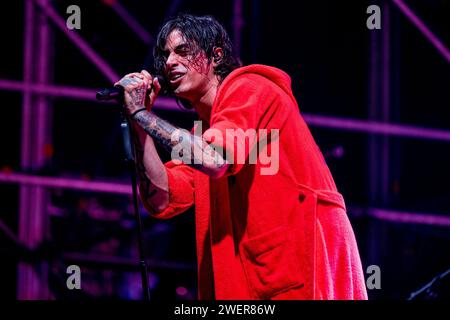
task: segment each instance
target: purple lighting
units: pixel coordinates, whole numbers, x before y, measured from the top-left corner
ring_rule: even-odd
[[[127,11],[125,7],[121,5],[118,1],[113,1],[110,5],[111,7],[135,33],[146,45],[150,45],[153,41],[152,37],[142,25]]]
[[[131,185],[126,183],[119,183],[100,181],[88,181],[79,179],[47,177],[12,173],[0,173],[0,182],[9,183],[18,183],[22,185],[30,185],[54,188],[59,188],[77,190],[106,193],[118,194],[131,195]]]
[[[444,227],[450,227],[450,217],[443,216],[426,213],[418,213],[400,212],[388,210],[380,209],[374,209],[369,209],[369,216],[382,220],[400,223],[419,224],[423,224]]]
[[[39,0],[34,1],[39,5],[42,10],[56,25],[60,30],[64,32],[67,37],[74,43],[89,60],[93,62],[108,79],[112,82],[114,82],[120,79],[119,75],[108,65],[106,61],[101,58],[77,32],[73,31],[67,29],[64,19],[60,17],[56,11],[49,5],[47,5],[45,1]]]
[[[0,91],[4,113],[1,130],[4,149],[0,161],[1,206],[0,211],[0,249],[2,253],[2,294],[6,299],[79,301],[98,300],[189,301],[225,297],[309,299],[362,298],[365,290],[369,300],[450,300],[450,285],[443,290],[450,280],[450,200],[450,121],[446,122],[449,97],[450,37],[446,25],[449,1],[388,0],[363,2],[358,5],[343,1],[300,1],[296,7],[287,2],[250,0],[210,1],[181,0],[149,1],[102,0],[94,1],[25,0],[4,2],[2,22],[4,55],[0,69]],[[197,171],[201,166],[172,166],[169,161],[180,157],[189,162],[182,151],[188,146],[168,139],[173,130],[163,123],[188,131],[202,119],[204,130],[212,127],[206,148],[227,159],[226,145],[243,146],[240,138],[220,144],[213,129],[241,128],[247,139],[255,128],[260,138],[254,149],[246,142],[242,151],[250,151],[240,172],[217,180]],[[123,94],[102,102],[100,95],[121,78],[144,69],[152,74],[185,75],[184,80],[167,84],[150,108],[161,121],[146,121],[127,115]],[[308,247],[313,259],[286,262],[301,268],[305,278],[285,280],[296,270],[281,270],[281,277],[260,273],[256,264],[289,259],[293,247]],[[130,80],[130,109],[148,107],[150,90],[139,81]],[[341,249],[346,249],[345,264],[320,262]],[[316,198],[326,191],[338,192],[337,201]],[[272,129],[281,136],[264,140],[263,132]],[[237,281],[214,285],[214,275]],[[175,27],[185,36],[167,39]],[[183,304],[176,314],[193,314]],[[269,204],[253,215],[254,204]],[[334,214],[343,215],[345,231]],[[261,65],[246,71],[237,66]],[[265,172],[253,167],[255,162],[263,165]],[[261,213],[274,219],[261,221]],[[183,96],[192,102],[188,110]],[[281,189],[273,191],[277,178]],[[211,16],[197,20],[192,16]]]
[[[3,89],[13,91],[20,91],[52,96],[52,97],[71,98],[85,100],[97,101],[95,95],[98,90],[99,89],[89,88],[71,87],[65,86],[45,84],[32,84],[24,83],[19,81],[0,79],[0,89]],[[174,99],[165,97],[159,97],[154,106],[157,109],[176,111],[181,111],[181,107],[177,105]],[[192,109],[186,109],[185,112],[192,113]],[[102,102],[105,103],[114,103],[112,102]]]
[[[401,0],[393,0],[393,2],[405,15],[419,30],[431,43],[443,56],[447,62],[450,62],[450,52],[437,36],[432,33],[427,27],[411,9]]]
[[[422,139],[440,140],[450,142],[450,131],[417,127],[395,124],[391,124],[372,121],[361,120],[341,118],[304,114],[304,118],[309,125],[325,128],[332,128],[350,131],[357,131],[378,134],[383,134],[406,137]]]

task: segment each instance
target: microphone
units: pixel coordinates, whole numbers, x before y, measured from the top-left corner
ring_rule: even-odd
[[[123,102],[124,96],[124,89],[122,86],[118,85],[116,86],[102,89],[96,93],[96,99],[99,101],[106,101],[115,100],[118,102]],[[168,85],[166,80],[164,76],[158,75],[154,75],[153,77],[158,79],[159,82],[161,86],[161,90],[159,93],[163,95],[167,93],[168,89]]]

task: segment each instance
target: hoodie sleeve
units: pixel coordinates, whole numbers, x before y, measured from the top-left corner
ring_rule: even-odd
[[[257,149],[257,145],[259,141],[259,129],[267,129],[269,123],[274,115],[275,111],[274,101],[278,93],[270,84],[270,80],[255,74],[244,74],[230,82],[220,90],[211,118],[211,126],[203,135],[206,141],[214,146],[215,150],[221,153],[231,163],[225,175],[233,175],[239,172],[245,163],[256,164]]]
[[[182,213],[191,207],[194,203],[194,193],[193,172],[192,168],[184,164],[175,164],[172,160],[164,164],[165,166],[168,178],[169,194],[169,204],[167,208],[161,212],[157,212],[154,210],[147,204],[143,201],[144,206],[151,215],[157,218],[163,219],[167,219]]]

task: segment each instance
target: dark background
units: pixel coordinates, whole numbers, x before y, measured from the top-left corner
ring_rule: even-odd
[[[382,30],[367,30],[367,6],[376,4],[390,13],[390,119],[392,123],[450,130],[449,105],[449,64],[439,53],[390,1],[262,1],[243,1],[243,19],[241,57],[244,64],[261,63],[281,68],[291,76],[293,89],[302,113],[365,120],[379,120],[370,113],[370,63],[372,55],[371,39],[379,37]],[[345,197],[351,221],[356,234],[364,267],[377,264],[381,270],[381,290],[369,290],[370,299],[404,299],[439,274],[450,268],[450,235],[448,227],[385,221],[369,216],[369,208],[435,214],[450,217],[450,146],[448,142],[311,127],[312,133],[324,154],[340,191]],[[82,263],[84,288],[79,292],[69,292],[65,288],[65,267],[68,263],[60,257],[63,252],[95,252],[114,257],[136,257],[134,223],[129,197],[50,189],[51,205],[59,214],[51,213],[45,252],[50,250],[48,283],[52,299],[105,298],[139,299],[140,278],[135,269],[124,264]],[[84,177],[88,179],[128,182],[130,177],[124,164],[118,112],[109,105],[64,98],[50,98],[52,105],[52,155],[43,168],[28,173],[51,176]],[[154,263],[150,265],[153,299],[194,299],[196,290],[195,247],[193,209],[169,221],[157,221],[144,215],[146,256]],[[50,1],[62,17],[68,17],[64,10],[72,3],[81,7],[81,30],[76,31],[121,75],[152,66],[152,47],[144,44],[104,1]],[[142,1],[132,0],[120,2],[154,37],[172,8],[172,15],[181,12],[212,15],[222,22],[232,36],[233,1]],[[51,83],[96,89],[111,84],[57,28],[52,28]],[[1,44],[0,78],[21,81],[23,75],[24,1],[4,1],[2,5],[0,26]],[[22,93],[0,90],[2,109],[0,132],[0,167],[3,172],[23,172],[20,163]],[[448,47],[450,0],[407,0],[407,4]],[[29,259],[30,253],[22,251],[0,230],[0,248],[3,255],[0,266],[1,296],[13,299],[17,296],[16,277],[18,259]],[[15,233],[18,229],[19,185],[1,183],[0,188],[0,218]],[[380,153],[382,141],[387,141],[390,156],[386,188],[383,192],[372,181],[381,173],[371,171],[370,161],[381,161],[383,154],[369,155],[369,144],[373,143]],[[196,117],[190,113],[156,110],[159,115],[177,125],[189,128]],[[176,262],[177,267],[161,263]]]

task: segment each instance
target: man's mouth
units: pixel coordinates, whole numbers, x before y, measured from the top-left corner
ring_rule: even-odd
[[[170,79],[170,83],[173,84],[175,84],[179,82],[182,77],[183,79],[184,75],[185,74],[173,74],[175,75],[171,75]]]

